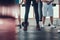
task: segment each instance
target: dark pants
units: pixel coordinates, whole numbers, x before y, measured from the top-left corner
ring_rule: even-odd
[[[41,22],[42,20],[42,15],[43,17],[42,12],[42,7],[43,5],[41,1],[39,3],[41,4],[38,4],[39,8],[38,6],[39,10],[39,14],[40,16],[39,17]]]
[[[25,9],[25,19],[24,20],[26,24],[28,22],[28,18],[30,7],[31,1],[33,1],[34,12],[35,12],[36,23],[39,24],[39,19],[38,8],[38,3],[36,3],[36,0],[26,0]]]
[[[42,12],[42,2],[40,0],[40,20],[42,20],[42,15],[43,17]]]

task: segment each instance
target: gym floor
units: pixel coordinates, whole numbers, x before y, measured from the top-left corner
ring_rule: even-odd
[[[27,31],[23,31],[23,26],[21,29],[17,29],[19,30],[18,33],[18,40],[60,40],[60,33],[57,32],[58,29],[60,29],[60,26],[56,25],[55,24],[56,28],[52,28],[47,26],[47,25],[43,28],[41,28],[41,31],[37,31],[36,28],[34,19],[32,20],[33,19],[30,20],[29,18],[29,23],[28,30]],[[23,20],[22,19],[22,21],[23,21]],[[32,22],[32,23],[31,24],[31,22]]]

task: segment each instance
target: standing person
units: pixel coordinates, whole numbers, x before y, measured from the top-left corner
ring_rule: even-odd
[[[33,1],[33,5],[35,14],[36,22],[36,29],[39,30],[40,30],[39,22],[39,18],[38,9],[38,2],[37,4],[38,0],[23,0],[25,4],[25,14],[24,25],[24,31],[27,31],[28,21],[28,16],[30,7],[31,1]],[[23,24],[23,23],[22,22],[22,24]]]
[[[42,5],[43,5],[41,0],[39,0],[38,5],[38,11],[40,16],[38,17],[40,18],[39,21],[42,21],[42,15],[43,17],[42,12]]]
[[[50,24],[51,27],[55,27],[53,24],[53,13],[52,2],[55,0],[41,0],[43,4],[43,18],[42,19],[43,23],[42,27],[44,27],[45,21],[47,14],[47,11],[49,15],[47,16],[51,16],[50,17],[51,24],[50,22],[51,26]]]
[[[19,9],[19,13],[16,14],[18,14],[18,18],[17,19],[19,23],[18,25],[21,29],[21,22],[20,11],[20,7],[22,3],[21,4],[21,0],[15,0],[16,5]]]

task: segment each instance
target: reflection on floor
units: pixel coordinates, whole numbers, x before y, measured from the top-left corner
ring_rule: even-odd
[[[34,26],[29,26],[28,29],[29,30],[24,32],[22,29],[24,28],[20,29],[19,28],[18,37],[19,35],[18,39],[21,40],[60,40],[60,33],[57,32],[57,28],[51,28],[49,27],[41,28],[41,31],[37,31]]]
[[[28,29],[25,33],[23,30],[23,26],[22,29],[17,29],[19,30],[18,35],[18,40],[60,40],[60,33],[57,32],[58,29],[60,29],[60,26],[56,26],[56,28],[52,28],[47,26],[47,25],[43,28],[41,28],[41,31],[37,31],[36,29],[36,25],[35,27],[34,21],[32,21],[30,22],[29,20],[30,24],[31,23],[28,28]],[[31,24],[33,24],[32,26]],[[33,22],[33,23],[32,23],[31,22]]]

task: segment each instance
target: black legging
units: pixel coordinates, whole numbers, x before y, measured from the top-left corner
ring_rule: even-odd
[[[35,1],[37,0],[26,0],[25,9],[25,20],[24,18],[26,24],[28,21],[28,16],[30,7],[31,1],[33,2],[34,11],[35,13],[36,23],[39,24],[39,19],[38,8],[38,3]]]
[[[43,17],[42,12],[42,8],[43,4],[42,4],[41,0],[40,1],[40,19],[42,22],[42,15]]]

